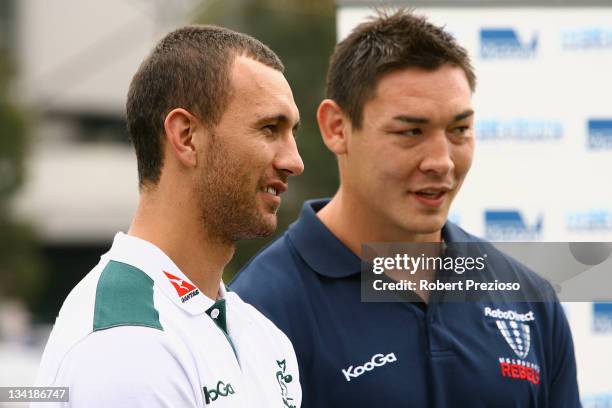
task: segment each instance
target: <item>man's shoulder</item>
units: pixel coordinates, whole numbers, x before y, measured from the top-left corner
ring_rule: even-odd
[[[131,265],[109,259],[103,259],[72,289],[61,307],[56,323],[71,326],[82,326],[83,331],[88,332],[106,329],[111,327],[129,325],[142,326],[162,329],[159,320],[159,314],[154,305],[154,281],[143,271]]]
[[[118,326],[143,326],[162,330],[158,311],[154,305],[154,280],[143,271],[131,265],[113,260],[109,260],[100,273],[96,289],[93,324],[93,330],[96,331]]]
[[[526,265],[504,251],[504,245],[509,243],[497,243],[491,242],[471,234],[455,224],[448,222],[446,226],[446,230],[452,237],[451,245],[454,244],[460,245],[466,243],[470,246],[468,250],[472,253],[483,255],[487,258],[486,264],[494,278],[503,279],[510,282],[519,282],[525,295],[529,300],[540,301],[556,301],[553,289],[549,282]]]
[[[300,260],[300,256],[291,243],[287,232],[286,232],[260,251],[241,269],[230,283],[230,287],[244,297],[243,293],[265,287],[269,289],[278,288],[289,286],[298,278],[298,272],[305,264]]]
[[[65,354],[57,368],[47,367],[42,364],[37,384],[43,386],[53,385],[71,387],[71,401],[78,401],[85,406],[127,406],[129,400],[149,400],[154,407],[161,399],[173,397],[178,401],[184,401],[187,406],[195,406],[193,399],[193,389],[197,389],[197,384],[191,384],[189,380],[195,370],[189,363],[187,355],[167,333],[147,327],[123,326],[93,332],[82,339]]]
[[[74,350],[84,347],[99,336],[91,336],[99,331],[106,331],[105,336],[109,336],[110,329],[123,326],[145,327],[157,331],[162,331],[157,310],[153,302],[153,283],[145,273],[131,266],[113,261],[104,256],[101,260],[71,291],[65,300],[59,312],[45,349],[41,363],[41,373],[53,376],[62,365],[68,356],[73,354]],[[123,331],[113,332],[111,336],[120,336]],[[123,337],[123,341],[132,341],[131,338]]]

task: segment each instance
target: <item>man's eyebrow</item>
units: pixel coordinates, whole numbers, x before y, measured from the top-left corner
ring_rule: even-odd
[[[280,123],[287,124],[291,123],[289,117],[284,114],[276,114],[278,115],[274,115],[266,116],[262,117],[257,120],[257,124],[272,123]],[[299,127],[300,123],[299,117],[298,119],[294,125],[293,128],[295,131]]]
[[[412,116],[408,115],[398,115],[392,119],[412,124],[425,124],[429,123],[429,119],[425,117]],[[467,110],[458,114],[453,117],[453,122],[461,121],[473,115],[475,113],[471,108]]]
[[[418,117],[406,115],[398,115],[392,119],[408,123],[425,124],[429,123],[429,119],[428,119],[424,117]]]
[[[457,122],[465,119],[473,115],[474,114],[474,110],[470,109],[467,110],[455,116],[453,122]]]

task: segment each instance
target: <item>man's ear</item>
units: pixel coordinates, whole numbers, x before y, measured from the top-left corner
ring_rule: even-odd
[[[341,155],[347,153],[348,137],[351,127],[350,121],[338,104],[334,101],[330,99],[326,99],[321,102],[317,111],[317,120],[323,140],[328,149],[337,155]]]
[[[198,141],[195,135],[196,131],[203,131],[202,125],[200,127],[196,117],[186,110],[182,108],[176,108],[169,112],[166,117],[164,123],[164,129],[168,146],[174,156],[183,165],[189,167],[195,167],[197,164],[197,151],[196,146]]]

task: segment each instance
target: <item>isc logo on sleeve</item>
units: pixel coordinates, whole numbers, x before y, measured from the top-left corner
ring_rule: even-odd
[[[392,363],[397,361],[397,359],[393,352],[386,355],[378,353],[374,355],[371,360],[367,362],[362,365],[354,367],[352,365],[347,368],[342,370],[342,372],[348,382],[350,382],[352,378],[358,377],[366,372],[371,371],[375,368],[383,366],[388,363]]]

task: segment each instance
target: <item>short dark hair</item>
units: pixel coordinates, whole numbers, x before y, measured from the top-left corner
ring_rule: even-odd
[[[233,62],[237,56],[246,56],[277,70],[283,72],[285,68],[278,56],[269,48],[253,37],[224,28],[210,25],[194,25],[177,29],[164,37],[143,62],[134,76],[130,85],[126,106],[127,129],[137,155],[139,182],[141,187],[147,183],[158,184],[163,163],[162,150],[165,118],[170,111],[179,107],[188,110],[209,126],[217,125],[229,103],[231,91],[230,73]]]
[[[442,28],[432,24],[423,17],[414,15],[411,10],[401,9],[393,13],[380,11],[376,17],[357,26],[348,37],[337,44],[331,57],[327,78],[326,90],[327,98],[333,99],[343,110],[356,128],[360,128],[362,124],[363,108],[365,104],[374,93],[377,83],[381,76],[392,71],[414,67],[430,70],[434,70],[445,64],[458,66],[465,72],[471,91],[475,91],[476,79],[467,51],[456,42],[453,37]]]

